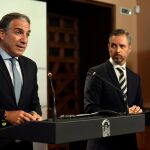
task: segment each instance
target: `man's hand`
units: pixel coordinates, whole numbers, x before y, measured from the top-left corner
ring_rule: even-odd
[[[41,116],[34,111],[30,112],[30,114],[38,121],[42,121],[43,120]]]
[[[135,105],[131,106],[133,107],[129,107],[129,114],[133,114],[142,113],[143,111],[139,106]]]
[[[16,111],[5,111],[6,116],[5,120],[6,118],[6,122],[7,121],[13,125],[18,125],[27,121],[29,122],[30,121],[40,120],[41,119],[39,115],[37,115],[39,114],[35,115],[36,113],[33,115],[22,110],[18,110]]]

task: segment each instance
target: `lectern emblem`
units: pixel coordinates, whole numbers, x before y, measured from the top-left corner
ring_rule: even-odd
[[[105,137],[110,136],[110,121],[108,119],[104,119],[102,122],[102,137]]]

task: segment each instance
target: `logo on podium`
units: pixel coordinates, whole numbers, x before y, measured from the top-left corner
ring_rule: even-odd
[[[106,137],[110,136],[110,121],[108,119],[104,119],[102,122],[102,137]]]

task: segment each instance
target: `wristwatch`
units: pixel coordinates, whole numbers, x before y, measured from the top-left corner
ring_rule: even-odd
[[[1,112],[2,114],[0,115],[2,115],[1,119],[1,123],[0,124],[1,128],[5,127],[7,125],[6,116],[6,111],[5,110]]]

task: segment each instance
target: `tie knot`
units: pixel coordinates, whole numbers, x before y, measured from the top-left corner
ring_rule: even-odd
[[[13,58],[10,58],[11,63],[14,65],[16,65],[16,63],[17,59],[15,57],[11,57]]]

